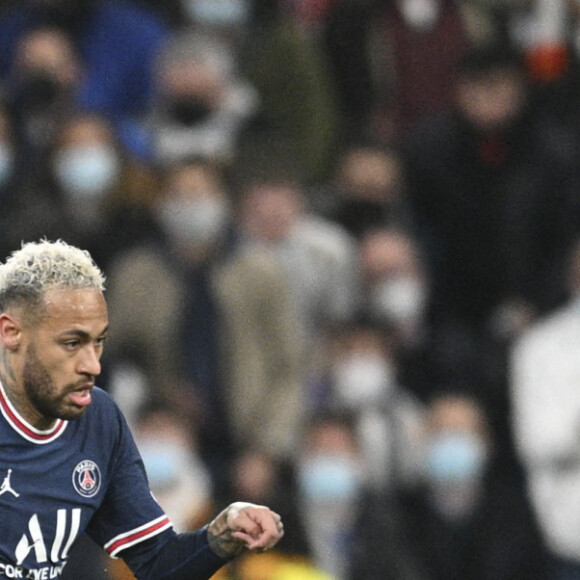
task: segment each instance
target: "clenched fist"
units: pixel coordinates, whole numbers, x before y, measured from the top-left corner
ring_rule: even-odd
[[[208,526],[208,540],[211,547],[220,557],[227,559],[234,557],[244,549],[256,552],[261,552],[273,548],[284,535],[283,524],[279,515],[267,507],[244,502],[235,502],[223,510]]]

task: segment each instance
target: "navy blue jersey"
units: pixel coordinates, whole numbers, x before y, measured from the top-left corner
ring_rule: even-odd
[[[38,431],[21,417],[8,400],[0,383],[0,578],[15,578],[50,579],[59,577],[72,544],[79,533],[85,531],[113,557],[130,548],[171,528],[171,523],[150,492],[142,462],[125,419],[111,397],[101,389],[94,387],[92,403],[80,419],[73,421],[58,420],[49,431]]]

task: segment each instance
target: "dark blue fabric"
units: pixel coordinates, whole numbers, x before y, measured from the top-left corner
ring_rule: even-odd
[[[227,562],[212,551],[207,541],[207,526],[199,530],[178,534],[172,531],[168,531],[123,553],[123,557],[138,580],[207,580]]]

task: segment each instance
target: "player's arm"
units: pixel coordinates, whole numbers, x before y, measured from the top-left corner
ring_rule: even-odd
[[[227,507],[207,526],[199,530],[178,534],[170,530],[136,546],[124,551],[122,556],[139,580],[208,580],[216,571],[242,551],[247,550],[259,552],[272,548],[282,537],[284,532],[280,516],[266,507],[242,502],[237,502]]]

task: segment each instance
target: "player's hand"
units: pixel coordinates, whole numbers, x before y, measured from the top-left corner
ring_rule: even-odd
[[[211,547],[220,557],[228,559],[235,556],[244,549],[256,552],[262,552],[274,547],[284,534],[283,524],[279,515],[265,506],[242,502],[236,502],[224,509],[208,526],[208,540]]]

